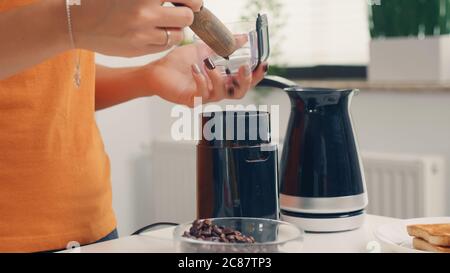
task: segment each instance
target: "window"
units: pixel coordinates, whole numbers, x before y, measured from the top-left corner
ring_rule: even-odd
[[[368,5],[366,0],[275,0],[283,4],[284,24],[282,28],[274,31],[280,32],[277,36],[282,38],[271,41],[272,46],[278,47],[279,55],[274,62],[291,67],[300,67],[322,65],[367,65],[369,57],[368,43],[370,38],[367,16]],[[248,1],[256,0],[231,0],[227,1],[213,0],[205,0],[205,5],[225,22],[237,21],[245,10],[244,8]],[[269,14],[269,24],[278,19],[270,17],[270,11],[261,11]]]

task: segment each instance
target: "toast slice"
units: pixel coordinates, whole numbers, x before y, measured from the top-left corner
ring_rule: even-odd
[[[450,253],[450,247],[445,247],[434,245],[431,244],[422,239],[415,237],[413,239],[413,247],[418,250],[441,253]]]
[[[420,238],[429,243],[433,245],[441,246],[446,247],[450,247],[450,223],[445,224],[433,224],[411,225],[407,226],[407,231],[410,236],[416,237]]]

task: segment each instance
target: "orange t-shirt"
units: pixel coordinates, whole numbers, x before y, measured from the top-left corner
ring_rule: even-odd
[[[76,241],[82,244],[93,242],[105,236],[115,228],[116,222],[112,207],[109,158],[106,154],[95,119],[95,72],[94,53],[86,51],[72,50],[61,54],[11,77],[0,81],[0,252],[11,251],[40,251],[66,248],[67,242]],[[81,58],[82,84],[78,90],[73,83],[73,75],[78,52]],[[0,0],[0,12],[15,7],[33,2],[33,0]]]

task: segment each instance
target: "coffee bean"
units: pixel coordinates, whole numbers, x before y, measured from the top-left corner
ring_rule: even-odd
[[[212,234],[212,232],[210,228],[207,229],[202,231],[201,234],[205,236],[210,237]]]
[[[191,236],[195,236],[195,237],[199,235],[199,233],[198,229],[194,226],[192,226],[189,231],[189,233]]]
[[[227,234],[225,235],[233,234],[234,230],[230,228],[224,228],[223,231],[223,233]]]
[[[223,230],[217,226],[213,226],[213,232],[219,235],[223,232]]]

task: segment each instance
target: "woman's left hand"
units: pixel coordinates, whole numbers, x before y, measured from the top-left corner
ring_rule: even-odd
[[[201,58],[199,55],[204,51],[203,44],[197,43],[176,48],[163,58],[155,62],[143,67],[140,71],[143,75],[145,79],[146,90],[149,90],[147,95],[157,95],[166,100],[174,103],[186,105],[190,107],[194,107],[194,98],[198,97],[202,97],[202,103],[213,102],[225,99],[239,99],[245,96],[246,92],[262,80],[268,67],[267,63],[262,63],[254,72],[250,71],[250,66],[242,66],[236,75],[223,76],[217,69],[210,69],[204,64],[202,70],[197,63]]]

